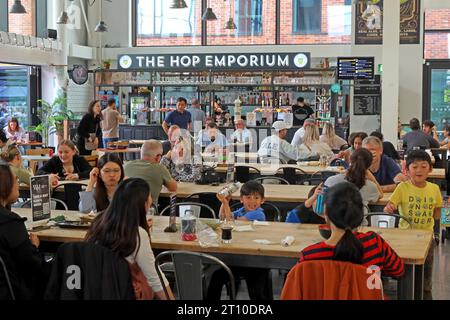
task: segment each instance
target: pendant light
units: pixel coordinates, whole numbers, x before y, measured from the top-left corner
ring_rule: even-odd
[[[96,26],[94,31],[97,32],[108,32],[108,27],[104,21],[100,20]],[[100,0],[100,14],[101,20],[102,18],[102,0]]]
[[[27,12],[24,6],[22,5],[20,0],[15,0],[13,6],[11,8],[9,13],[16,14],[26,14]]]
[[[217,18],[209,4],[209,6],[207,7],[205,12],[202,17],[202,20],[210,21],[215,20],[217,20]],[[209,1],[208,3],[210,3]]]
[[[187,4],[186,3],[184,0],[172,0],[172,2],[170,6],[170,9],[182,9],[187,8]]]
[[[232,16],[232,12],[231,1],[229,2],[230,12],[229,19],[226,24],[225,29],[229,30],[233,30],[237,29],[237,27]]]

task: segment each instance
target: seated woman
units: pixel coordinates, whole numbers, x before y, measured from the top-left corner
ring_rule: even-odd
[[[350,147],[349,148],[345,150],[340,152],[337,157],[343,159],[348,163],[350,162],[350,158],[353,152],[358,149],[362,148],[362,141],[369,136],[364,132],[354,132],[350,134],[349,139],[349,143]]]
[[[328,144],[332,150],[341,150],[342,147],[347,146],[347,142],[336,134],[333,125],[330,123],[325,123],[322,134],[320,137],[320,141]]]
[[[320,136],[319,134],[319,130],[317,126],[312,124],[305,127],[305,133],[303,138],[303,142],[300,146],[300,150],[307,152],[311,152],[316,153],[320,156],[328,156],[332,157],[334,154],[329,145],[326,143],[319,140]]]
[[[381,187],[369,169],[372,163],[372,154],[366,149],[362,148],[355,151],[351,156],[351,163],[349,168],[346,173],[336,175],[328,178],[325,182],[325,186],[330,187],[342,182],[347,181],[355,185],[361,193],[363,203],[366,208],[369,202],[375,202],[382,198],[383,194]]]
[[[182,131],[178,126],[174,125],[169,128],[168,136],[171,146],[171,150],[165,155],[161,157],[160,164],[164,165],[169,171],[171,175],[176,181],[193,182],[201,178],[201,164],[197,164],[193,163],[193,141],[190,136],[189,132],[187,132],[183,135]]]
[[[440,146],[449,146],[450,142],[450,125],[447,124],[444,128],[444,139],[440,142]]]
[[[82,157],[78,155],[77,149],[72,141],[68,140],[62,140],[58,146],[58,154],[45,163],[44,166],[37,170],[36,175],[43,175],[50,174],[52,181],[52,185],[57,184],[59,180],[67,180],[74,181],[88,179],[90,174],[91,168],[88,162]]]
[[[113,153],[107,153],[99,159],[97,167],[91,170],[88,185],[85,191],[79,192],[80,198],[79,207],[79,211],[84,213],[95,212],[100,212],[104,210],[108,207],[118,185],[124,178],[124,171],[121,160],[117,154]]]
[[[12,171],[16,176],[19,180],[19,183],[22,183],[28,185],[30,184],[30,178],[32,177],[32,173],[23,167],[22,157],[19,150],[16,146],[12,145],[7,148],[8,149],[0,154],[1,159],[9,164]]]
[[[374,265],[380,268],[382,275],[396,277],[401,277],[404,272],[404,264],[402,260],[382,237],[374,232],[361,233],[354,231],[360,226],[364,219],[363,206],[363,200],[357,187],[353,184],[346,182],[341,182],[328,190],[325,200],[324,213],[325,218],[331,229],[331,235],[328,240],[312,245],[304,249],[300,253],[300,259],[299,263],[310,260],[336,260],[359,264],[369,267]]]
[[[136,263],[142,271],[146,278],[148,284],[158,298],[162,300],[166,299],[162,285],[166,286],[171,299],[173,299],[173,294],[165,278],[163,284],[161,282],[156,271],[155,264],[155,260],[151,245],[149,233],[149,227],[146,220],[146,214],[148,210],[152,205],[152,200],[148,183],[139,178],[131,178],[121,182],[118,186],[109,206],[95,218],[86,236],[86,241],[90,241],[108,248],[127,260],[131,264]]]
[[[25,133],[24,129],[19,126],[19,123],[17,118],[11,118],[8,122],[8,126],[3,129],[5,133],[7,138],[15,142],[21,142],[25,141]]]
[[[319,194],[323,192],[323,184],[318,185],[320,186],[316,186],[311,189],[308,195],[308,199],[303,203],[292,210],[288,212],[285,222],[288,223],[317,224],[324,224],[325,222],[323,215],[316,213],[316,205]]]
[[[19,195],[19,185],[16,176],[11,170],[9,164],[0,164],[0,254],[5,263],[7,269],[12,283],[12,288],[16,299],[21,300],[41,299],[46,286],[46,275],[47,271],[45,265],[44,256],[39,253],[38,248],[40,241],[36,234],[28,234],[24,222],[25,219],[11,211],[11,204],[15,203]],[[0,300],[10,300],[11,296],[4,280],[0,281]],[[3,280],[3,272],[0,272],[2,278]]]

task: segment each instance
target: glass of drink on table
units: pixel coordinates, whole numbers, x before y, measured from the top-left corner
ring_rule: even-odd
[[[153,230],[153,218],[156,212],[155,208],[152,205],[148,210],[146,216],[146,220],[149,226],[151,231]]]

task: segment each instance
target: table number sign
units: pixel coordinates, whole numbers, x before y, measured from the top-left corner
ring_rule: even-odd
[[[50,205],[51,201],[50,196],[50,180],[48,175],[43,176],[35,176],[30,178],[31,202],[32,214],[32,218],[33,222],[48,219],[50,219]]]

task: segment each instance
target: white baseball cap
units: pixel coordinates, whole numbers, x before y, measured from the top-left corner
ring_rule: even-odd
[[[285,122],[283,121],[277,121],[272,124],[272,128],[276,130],[278,132],[284,129],[288,129],[292,127],[290,126]]]

